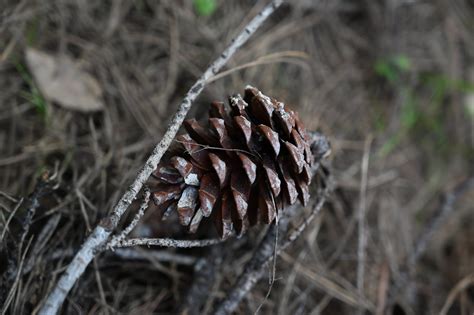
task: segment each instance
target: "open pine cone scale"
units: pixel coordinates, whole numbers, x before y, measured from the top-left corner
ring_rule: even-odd
[[[247,86],[243,99],[239,94],[229,97],[230,111],[226,111],[223,102],[213,102],[210,107],[207,125],[201,124],[194,119],[186,120],[183,125],[188,133],[176,137],[180,147],[162,161],[152,175],[158,182],[153,189],[153,203],[166,210],[165,214],[176,209],[180,224],[187,226],[190,232],[195,233],[203,218],[212,216],[220,238],[226,238],[235,233],[240,236],[251,226],[261,223],[270,224],[286,205],[294,204],[298,198],[305,206],[309,199],[309,187],[312,177],[312,166],[315,162],[311,149],[311,140],[296,113],[286,108],[284,104],[265,95],[254,87]]]

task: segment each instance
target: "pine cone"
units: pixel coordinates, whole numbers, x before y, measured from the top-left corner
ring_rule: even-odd
[[[298,198],[305,206],[310,196],[308,186],[311,182],[313,158],[310,146],[310,139],[296,113],[286,108],[284,104],[263,94],[254,87],[246,86],[244,99],[239,94],[229,97],[230,112],[226,111],[222,102],[212,102],[209,114],[208,125],[203,125],[192,119],[183,122],[187,133],[176,138],[180,145],[170,157],[163,160],[152,175],[158,182],[152,195],[155,204],[165,209],[165,215],[177,209],[180,224],[188,227],[190,232],[194,233],[204,217],[212,216],[221,239],[226,238],[235,232],[241,236],[250,226],[260,223],[270,224],[286,205],[294,204]]]

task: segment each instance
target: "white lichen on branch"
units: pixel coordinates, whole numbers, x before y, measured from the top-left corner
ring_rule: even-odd
[[[177,248],[185,248],[204,247],[217,244],[223,242],[223,240],[219,239],[190,240],[179,240],[168,238],[135,238],[118,241],[114,246],[114,248],[126,247],[143,246],[157,246]]]
[[[117,244],[123,241],[137,225],[147,209],[150,198],[151,193],[149,189],[145,187],[145,190],[143,200],[139,209],[135,216],[128,226],[118,235],[114,236],[106,245],[106,249],[112,249],[117,246]]]

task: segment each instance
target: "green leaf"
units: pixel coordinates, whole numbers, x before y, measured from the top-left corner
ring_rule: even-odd
[[[406,103],[402,106],[401,111],[401,121],[403,128],[410,129],[414,127],[419,120],[420,118],[420,114],[416,106],[416,103],[413,96],[412,95],[408,95]]]
[[[375,71],[378,75],[383,77],[387,80],[392,83],[398,83],[401,74],[409,71],[411,67],[411,61],[407,56],[403,55],[398,55],[389,57],[378,60],[375,64]]]
[[[465,111],[468,116],[472,119],[474,119],[474,94],[469,94],[466,98],[465,107]]]
[[[217,5],[216,0],[194,0],[193,3],[194,3],[194,7],[198,15],[205,16],[209,16],[213,14],[217,7]]]
[[[397,78],[397,74],[395,69],[389,64],[389,62],[382,60],[380,60],[376,62],[375,67],[375,71],[379,76],[383,77],[390,82],[394,82]]]
[[[397,68],[403,72],[410,70],[411,66],[411,62],[407,56],[402,55],[398,55],[393,58],[393,62],[396,66]]]
[[[46,121],[47,115],[47,102],[43,96],[37,88],[26,68],[21,62],[15,60],[14,62],[13,62],[17,70],[22,78],[28,85],[30,91],[20,91],[20,96],[21,96],[32,104],[35,108],[39,115],[43,117]]]
[[[382,158],[387,156],[390,153],[397,147],[401,140],[403,135],[403,131],[399,131],[399,132],[392,136],[384,143],[379,151],[378,150],[377,156]]]

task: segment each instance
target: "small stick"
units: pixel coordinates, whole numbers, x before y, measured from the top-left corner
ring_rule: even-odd
[[[243,298],[247,295],[254,286],[264,275],[264,266],[274,258],[273,252],[274,248],[274,242],[277,226],[273,224],[270,228],[251,259],[245,267],[239,279],[229,292],[224,300],[219,305],[214,314],[219,315],[230,314],[234,312]],[[326,196],[327,190],[321,196],[316,204],[313,208],[311,213],[297,229],[290,233],[282,245],[278,247],[276,253],[278,255],[291,245],[302,233],[305,229],[320,211],[326,200]],[[290,215],[281,219],[279,223],[280,233],[285,235],[288,228]],[[285,212],[289,212],[293,213],[297,211],[295,206],[285,209]]]
[[[220,302],[213,314],[218,315],[233,314],[241,301],[261,278],[264,273],[264,267],[268,261],[272,260],[275,249],[274,244],[275,238],[277,233],[277,229],[280,229],[280,234],[285,236],[289,227],[290,219],[294,213],[298,211],[301,207],[295,204],[286,208],[277,225],[273,224],[269,227],[264,237],[256,249],[251,259],[246,264],[241,274],[236,282],[226,296],[224,300]]]
[[[86,240],[48,296],[40,310],[39,315],[57,314],[67,295],[97,253],[99,248],[105,244],[113,230],[117,227],[119,221],[139,192],[144,184],[158,164],[175,137],[179,129],[193,102],[202,91],[207,83],[228,61],[235,53],[251,36],[276,9],[282,4],[283,0],[273,0],[260,11],[247,25],[244,29],[231,43],[216,60],[212,63],[202,75],[193,85],[185,96],[171,122],[161,141],[158,143],[131,185],[122,196],[110,215],[105,218],[93,231]]]
[[[167,238],[131,238],[133,239],[121,240],[116,243],[114,248],[130,247],[137,246],[157,246],[179,248],[184,248],[205,247],[217,244],[223,242],[223,240],[219,239],[190,240],[179,240]]]
[[[296,204],[287,207],[283,212],[283,214],[279,220],[278,225],[274,224],[270,226],[265,236],[256,249],[252,257],[247,263],[237,281],[216,308],[213,315],[221,315],[232,314],[237,308],[239,304],[261,278],[264,274],[264,266],[274,258],[274,253],[279,254],[297,239],[315,216],[320,211],[326,200],[326,196],[331,188],[331,181],[327,180],[325,189],[317,196],[318,200],[309,216],[295,231],[291,232],[282,245],[275,249],[275,239],[277,235],[287,235],[291,219],[302,208]],[[328,152],[327,141],[324,137],[318,136],[317,140],[314,144],[321,153]],[[319,161],[312,170],[314,174],[321,168]],[[318,160],[326,154],[318,154]]]
[[[48,175],[46,172],[39,180],[33,192],[29,198],[30,205],[27,210],[27,213],[22,225],[22,233],[19,246],[19,251],[21,251],[23,243],[28,233],[33,220],[34,214],[35,216],[36,211],[40,205],[39,200],[47,191],[49,187],[48,182]]]
[[[13,283],[1,309],[1,315],[6,314],[6,310],[7,311],[9,306],[12,301],[18,286],[19,285],[23,267],[29,248],[34,237],[30,237],[29,241],[28,241],[24,251],[21,256],[17,272],[16,273]]]
[[[7,269],[3,276],[1,278],[3,286],[4,287],[8,288],[13,281],[18,277],[19,270],[18,263],[22,260],[24,243],[27,237],[36,212],[40,205],[39,199],[52,190],[51,189],[48,179],[48,174],[44,173],[39,179],[33,191],[28,198],[28,205],[26,209],[26,214],[23,220],[21,234],[18,241],[18,245],[13,252],[12,256],[17,256],[16,263],[12,260],[9,261]],[[19,202],[9,217],[1,236],[0,241],[4,240],[3,239],[9,223],[20,206],[22,202]],[[0,300],[3,300],[3,294],[0,292]]]
[[[328,189],[327,189],[320,196],[319,200],[313,208],[311,212],[301,225],[299,225],[296,229],[291,232],[285,241],[278,249],[277,253],[279,254],[283,251],[295,241],[296,241],[303,232],[320,212],[327,199]]]
[[[210,298],[209,294],[212,290],[213,286],[215,285],[217,276],[220,270],[220,266],[223,260],[222,253],[222,246],[213,246],[209,251],[209,252],[206,256],[197,260],[194,266],[194,279],[180,308],[179,314],[196,315],[206,313],[203,309],[202,311],[203,306]]]
[[[455,187],[452,191],[445,195],[443,204],[435,213],[420,236],[419,236],[414,249],[408,259],[408,263],[409,269],[413,269],[421,256],[426,250],[429,242],[432,238],[435,232],[438,230],[453,211],[455,202],[465,193],[474,187],[474,176],[463,181]]]
[[[137,249],[127,248],[118,248],[110,252],[110,257],[114,256],[126,260],[155,260],[161,262],[171,262],[182,265],[194,265],[198,259],[192,256],[175,253],[163,250],[146,250],[138,248]],[[73,249],[68,249],[66,250],[57,250],[48,255],[47,262],[73,256],[75,253]],[[22,276],[30,272],[35,266],[31,261],[23,267]]]
[[[113,254],[123,259],[132,260],[156,260],[162,262],[170,262],[175,263],[181,265],[186,265],[191,266],[195,264],[197,260],[195,257],[171,252],[163,250],[145,250],[124,248],[120,248],[113,251]]]
[[[20,198],[14,208],[11,212],[6,221],[3,227],[2,234],[1,232],[0,239],[0,243],[2,247],[5,243],[3,241],[4,238],[7,232],[9,232],[9,227],[10,223],[18,210],[19,210],[22,205],[24,201],[24,198]]]
[[[150,197],[151,193],[148,187],[145,187],[143,201],[138,211],[133,219],[130,223],[120,234],[115,236],[110,240],[106,246],[106,249],[111,250],[113,250],[115,246],[116,248],[118,243],[122,242],[130,233],[136,226],[140,220],[143,216],[145,212],[148,207],[148,204],[150,200]]]
[[[10,202],[17,203],[18,203],[19,199],[14,198],[13,196],[5,192],[1,191],[0,192],[0,196],[1,196],[10,201]]]
[[[422,232],[417,241],[412,252],[407,259],[407,271],[402,272],[401,274],[391,287],[389,298],[387,305],[391,305],[399,293],[402,288],[406,288],[410,280],[409,272],[414,270],[419,259],[425,252],[428,247],[429,242],[433,237],[436,231],[438,231],[445,222],[449,216],[454,210],[454,205],[457,200],[467,192],[474,188],[474,177],[469,177],[460,183],[451,191],[445,195],[443,203],[435,212]]]
[[[367,205],[366,198],[367,193],[368,173],[370,153],[370,150],[372,139],[371,135],[365,139],[363,159],[361,165],[361,180],[359,196],[359,207],[357,215],[358,225],[358,234],[357,265],[357,288],[360,297],[364,296],[364,283],[365,273],[366,257],[367,237],[366,210]],[[357,314],[362,314],[365,310],[360,309]]]

